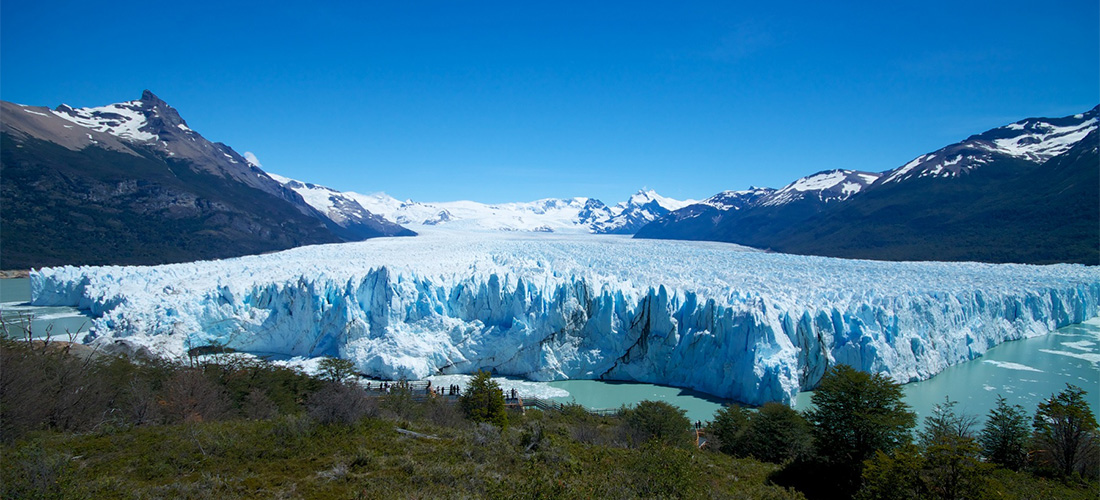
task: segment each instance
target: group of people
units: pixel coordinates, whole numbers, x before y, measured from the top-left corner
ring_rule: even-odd
[[[461,385],[449,385],[446,391],[441,394],[451,396],[456,396],[460,395],[461,391]]]
[[[392,388],[396,386],[386,382],[380,382],[377,386],[377,391],[383,392],[390,393]],[[368,391],[373,390],[372,383],[368,381],[365,386],[365,389]]]
[[[460,396],[462,391],[462,385],[454,384],[449,385],[444,389],[440,387],[434,388],[429,380],[425,388],[425,394],[431,395]],[[387,382],[378,382],[376,386],[372,386],[372,382],[367,381],[365,385],[366,391],[376,390],[381,392],[390,393],[392,389],[398,388],[398,384]],[[515,387],[506,392],[501,390],[506,399],[514,400],[519,398],[519,394]]]

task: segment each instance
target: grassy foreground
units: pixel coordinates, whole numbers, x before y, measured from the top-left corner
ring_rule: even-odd
[[[46,431],[3,449],[4,497],[41,498],[625,498],[644,497],[733,498],[802,498],[798,493],[767,484],[767,476],[779,466],[691,448],[649,444],[634,448],[578,441],[572,434],[582,427],[593,441],[615,432],[616,418],[577,422],[575,416],[529,411],[503,431],[486,424],[438,425],[426,417],[403,422],[383,417],[366,417],[353,424],[319,424],[308,416],[288,415],[268,420],[235,420],[145,426],[72,434]],[[398,429],[416,432],[428,438],[401,433]]]

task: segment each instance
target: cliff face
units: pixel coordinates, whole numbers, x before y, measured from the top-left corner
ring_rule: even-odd
[[[927,378],[951,365],[974,358],[1001,342],[1037,335],[1095,316],[1100,300],[1100,270],[1076,265],[1046,266],[871,262],[748,252],[726,245],[603,238],[595,236],[488,238],[466,236],[381,240],[306,248],[228,261],[141,268],[47,268],[32,275],[34,303],[83,307],[100,316],[88,342],[121,342],[168,355],[183,355],[188,348],[216,342],[238,350],[304,356],[337,356],[355,361],[358,370],[377,377],[418,379],[437,373],[471,373],[480,369],[537,380],[598,379],[637,381],[687,387],[752,404],[774,401],[791,402],[798,391],[813,388],[828,367],[841,362],[863,370],[887,373],[902,382]]]

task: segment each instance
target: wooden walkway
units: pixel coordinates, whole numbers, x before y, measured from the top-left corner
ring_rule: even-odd
[[[534,408],[543,411],[555,411],[560,412],[564,411],[566,405],[552,400],[545,399],[534,397],[528,397],[526,398],[519,398],[518,401],[512,400],[516,405],[522,408]],[[621,410],[617,409],[593,409],[581,406],[588,413],[599,416],[607,416],[616,414]]]
[[[377,396],[390,394],[394,391],[409,390],[414,401],[421,401],[431,397],[441,398],[450,401],[457,401],[463,388],[459,388],[459,392],[452,394],[449,386],[432,385],[426,381],[369,381],[370,386],[363,386],[369,396]],[[521,411],[529,409],[538,409],[542,411],[550,411],[563,412],[567,405],[549,399],[518,396],[513,399],[508,392],[504,392],[506,407]],[[599,416],[608,416],[618,414],[620,409],[593,409],[581,406],[587,413]]]

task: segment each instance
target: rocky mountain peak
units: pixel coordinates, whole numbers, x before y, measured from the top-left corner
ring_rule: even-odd
[[[167,106],[167,103],[162,100],[151,91],[147,89],[144,89],[140,100],[150,106],[163,105]]]
[[[153,133],[158,135],[162,132],[167,132],[171,134],[188,133],[192,132],[184,120],[174,108],[154,94],[149,90],[144,90],[140,101],[142,111],[146,118],[147,125]]]

